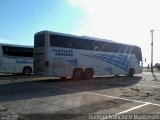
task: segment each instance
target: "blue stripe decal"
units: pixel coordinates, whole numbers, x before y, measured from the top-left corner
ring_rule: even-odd
[[[105,67],[107,68],[103,69],[111,74],[113,73],[113,69],[110,67]]]
[[[78,62],[77,59],[70,59],[65,62],[67,62],[72,65],[76,67],[78,66]]]
[[[98,54],[97,55],[91,54],[90,55],[84,54],[79,54],[81,55],[89,57],[98,59],[107,63],[109,63],[115,66],[120,68],[121,69],[126,70],[124,71],[128,71],[128,62],[127,55],[117,54],[119,55],[112,55]]]

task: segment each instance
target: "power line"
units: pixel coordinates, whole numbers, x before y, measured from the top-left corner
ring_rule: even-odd
[[[20,32],[10,28],[3,25],[0,25],[0,27],[5,29],[11,32],[13,32],[17,34],[22,35],[28,37],[33,38],[32,35],[22,32]]]

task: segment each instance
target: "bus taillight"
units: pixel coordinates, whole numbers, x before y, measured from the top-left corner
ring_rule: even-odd
[[[48,67],[49,67],[49,61],[45,61],[45,66]]]

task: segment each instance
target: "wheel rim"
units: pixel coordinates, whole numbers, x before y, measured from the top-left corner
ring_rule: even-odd
[[[31,72],[32,71],[28,68],[26,68],[24,72],[25,75],[29,75]]]
[[[73,77],[75,79],[81,79],[82,75],[82,74],[81,70],[75,70]]]
[[[88,79],[92,78],[93,74],[93,71],[91,70],[86,70],[85,74],[85,78]]]

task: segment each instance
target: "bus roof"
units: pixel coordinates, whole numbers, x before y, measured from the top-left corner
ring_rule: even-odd
[[[29,48],[33,48],[33,46],[24,45],[12,44],[4,43],[0,43],[0,46],[4,45],[8,46],[21,47]]]
[[[117,42],[112,40],[104,39],[93,37],[82,35],[83,36],[69,34],[65,33],[55,32],[46,30],[42,30],[44,31],[41,31],[34,34],[36,35],[44,33],[47,33],[52,34],[65,36],[79,38],[91,40],[96,41],[100,41],[113,43],[118,44],[130,46],[136,47],[140,48],[140,47],[135,45],[123,43]]]

